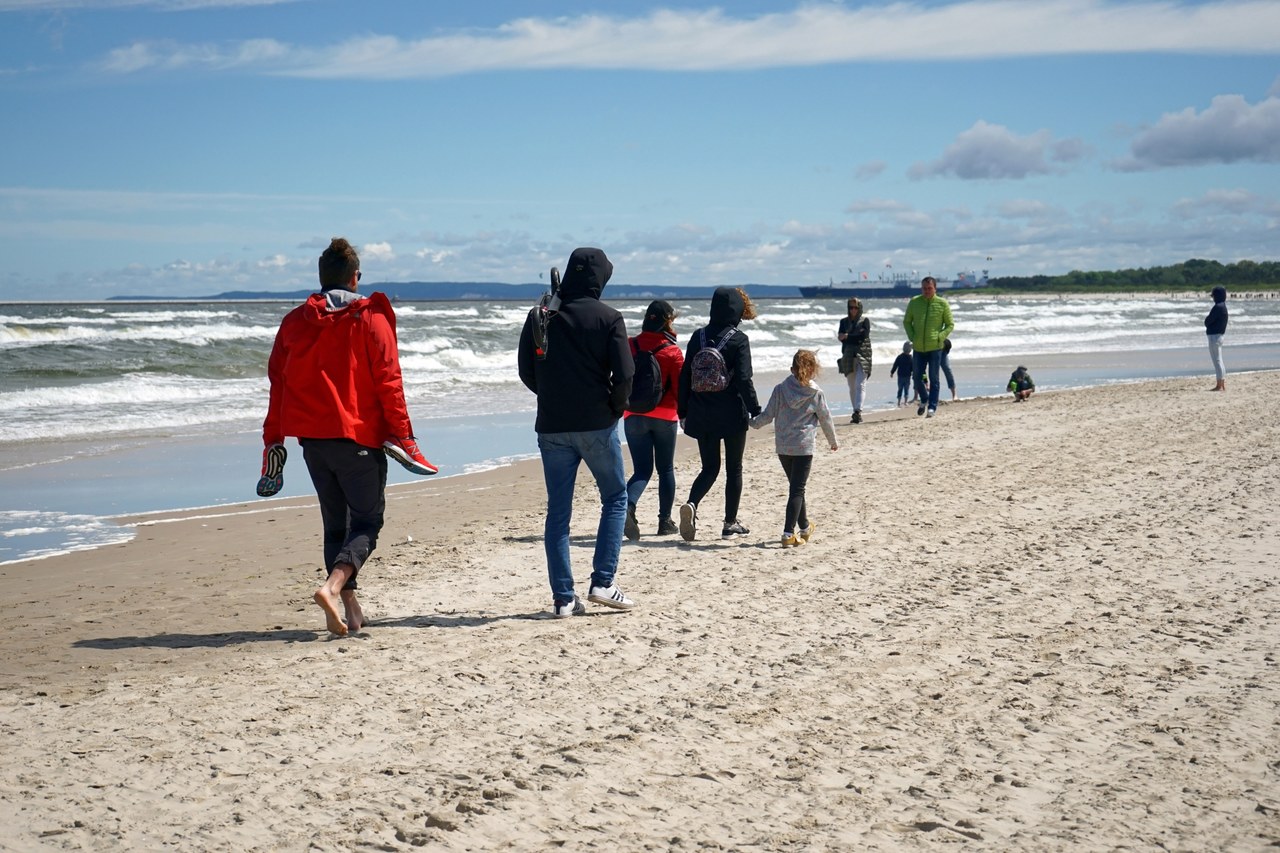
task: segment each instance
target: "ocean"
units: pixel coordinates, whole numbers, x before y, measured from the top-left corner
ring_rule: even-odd
[[[266,364],[278,322],[295,302],[0,303],[0,564],[128,540],[134,529],[111,521],[116,516],[253,501],[261,454],[260,428],[267,397]],[[1025,363],[1042,390],[1211,373],[1201,321],[1211,305],[1207,297],[1017,297],[943,294],[951,303],[956,323],[951,360],[963,398],[1000,394],[1013,367]],[[534,400],[516,376],[516,346],[528,303],[478,302],[402,303],[396,306],[402,365],[411,417],[425,453],[448,476],[491,468],[537,454],[533,428]],[[746,322],[762,403],[798,348],[815,349],[827,370],[820,380],[837,415],[851,411],[843,379],[833,368],[840,351],[835,329],[844,312],[844,300],[764,299],[757,320]],[[1280,299],[1233,299],[1225,351],[1229,371],[1280,368]],[[894,408],[895,385],[888,372],[905,339],[901,326],[904,300],[868,300],[875,364],[864,411]],[[708,299],[674,301],[680,340],[706,321]],[[311,494],[300,452],[292,442],[282,498]],[[648,299],[613,303],[636,331]],[[392,465],[391,483],[407,482],[413,477]]]

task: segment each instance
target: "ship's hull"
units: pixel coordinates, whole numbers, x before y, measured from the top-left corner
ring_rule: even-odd
[[[884,285],[856,286],[825,286],[797,287],[804,298],[834,299],[846,299],[852,297],[856,297],[860,299],[871,298],[908,298],[918,293],[918,287],[910,284],[896,285]]]

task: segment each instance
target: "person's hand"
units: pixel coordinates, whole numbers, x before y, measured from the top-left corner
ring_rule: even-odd
[[[838,336],[838,340],[842,341],[846,340],[848,336],[847,333],[840,333]]]
[[[686,418],[680,418],[678,422],[681,432],[685,432],[685,426]]]
[[[839,445],[837,444],[831,444],[829,449],[833,452],[837,451],[839,449]]]

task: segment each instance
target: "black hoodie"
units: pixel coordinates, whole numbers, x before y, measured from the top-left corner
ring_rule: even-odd
[[[684,423],[685,433],[696,439],[720,439],[748,431],[748,418],[759,414],[761,410],[754,386],[749,342],[746,335],[737,329],[746,305],[736,287],[721,287],[714,290],[710,311],[710,322],[705,328],[707,346],[713,346],[730,327],[736,330],[723,347],[722,353],[730,374],[730,384],[722,391],[711,393],[694,393],[691,388],[692,358],[701,347],[700,329],[690,336],[679,384],[678,413]]]
[[[522,382],[537,395],[537,415],[535,429],[538,433],[577,432],[601,430],[614,425],[625,409],[635,371],[624,321],[618,311],[600,301],[600,296],[614,269],[602,249],[578,248],[571,254],[559,291],[560,307],[547,326],[546,358],[536,358],[532,318],[527,318],[519,338],[518,369]]]

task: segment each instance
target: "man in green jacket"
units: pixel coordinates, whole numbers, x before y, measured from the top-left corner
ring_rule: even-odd
[[[935,277],[927,276],[921,281],[921,294],[910,299],[904,318],[904,328],[913,346],[913,370],[915,386],[919,400],[917,415],[934,416],[937,408],[939,392],[939,371],[945,343],[954,328],[951,311],[947,302],[936,295],[937,285]],[[926,367],[928,371],[928,390],[923,387]]]

